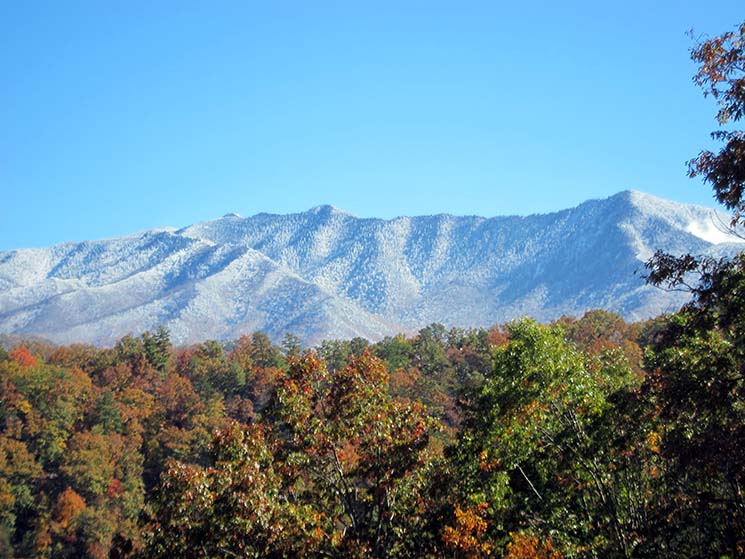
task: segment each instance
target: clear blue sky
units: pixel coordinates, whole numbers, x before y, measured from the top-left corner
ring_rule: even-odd
[[[471,1],[199,1],[3,1],[0,7],[0,249],[48,245],[64,241],[115,236],[157,226],[181,226],[228,213],[293,212],[328,203],[363,217],[442,213],[492,215],[547,212],[633,188],[680,201],[713,205],[710,188],[686,177],[685,161],[709,144],[708,133],[715,128],[715,108],[690,81],[695,68],[687,55],[693,41],[684,32],[717,35],[745,18],[743,1]]]

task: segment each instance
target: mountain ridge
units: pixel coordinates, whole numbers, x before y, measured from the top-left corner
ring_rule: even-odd
[[[375,339],[402,331],[414,331],[431,322],[462,326],[484,326],[528,314],[541,321],[598,307],[607,308],[634,320],[677,308],[686,298],[647,287],[637,273],[655,249],[702,254],[735,254],[742,239],[724,237],[716,223],[726,223],[728,216],[711,208],[681,204],[628,189],[605,199],[593,199],[562,211],[524,216],[401,216],[389,219],[356,217],[327,204],[297,214],[258,214],[244,218],[235,213],[180,228],[161,227],[118,238],[65,243],[39,249],[22,249],[0,252],[0,333],[39,335],[61,343],[76,341],[110,345],[123,335],[167,325],[176,343],[235,337],[254,330],[263,330],[276,340],[289,331],[311,344],[325,338],[362,336]]]

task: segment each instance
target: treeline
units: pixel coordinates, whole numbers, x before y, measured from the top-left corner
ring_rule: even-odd
[[[743,388],[745,338],[745,258],[718,267],[721,277],[696,289],[693,302],[676,314],[632,325],[602,310],[544,325],[525,320],[489,329],[448,329],[433,324],[412,337],[396,336],[372,345],[361,339],[327,342],[307,351],[290,335],[279,348],[260,332],[226,345],[213,341],[174,349],[165,330],[124,338],[111,350],[82,345],[52,347],[37,341],[0,352],[0,548],[3,557],[451,557],[558,558],[611,557],[745,557],[745,402]]]

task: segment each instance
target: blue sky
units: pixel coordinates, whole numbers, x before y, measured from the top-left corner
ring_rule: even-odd
[[[741,1],[508,2],[352,1],[191,2],[187,1],[8,1],[0,3],[0,192],[3,210],[0,222],[0,250],[119,235],[162,225],[181,226],[229,213],[294,212],[327,202],[359,216],[387,216],[442,213],[492,215],[548,212],[634,188],[679,201],[714,205],[710,188],[686,177],[685,161],[710,144],[707,134],[715,128],[715,107],[690,81],[695,69],[687,54],[693,43],[685,31],[714,35],[733,28],[745,15]]]

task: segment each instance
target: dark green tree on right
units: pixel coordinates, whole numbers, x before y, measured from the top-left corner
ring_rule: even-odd
[[[674,557],[745,557],[745,253],[726,260],[688,255],[677,256],[658,252],[647,264],[650,284],[691,291],[692,298],[657,334],[647,354],[646,367],[650,375],[645,385],[646,396],[665,426],[659,446],[661,458],[666,467],[659,484],[657,506],[650,511],[652,531],[646,536],[648,556],[659,554]],[[691,51],[692,59],[700,65],[693,81],[719,105],[717,120],[721,126],[741,120],[745,114],[745,22],[735,30],[697,44]],[[712,133],[714,139],[725,143],[717,153],[705,150],[688,163],[690,177],[700,176],[713,187],[715,198],[732,211],[731,230],[745,224],[745,135],[743,131],[721,129]]]

